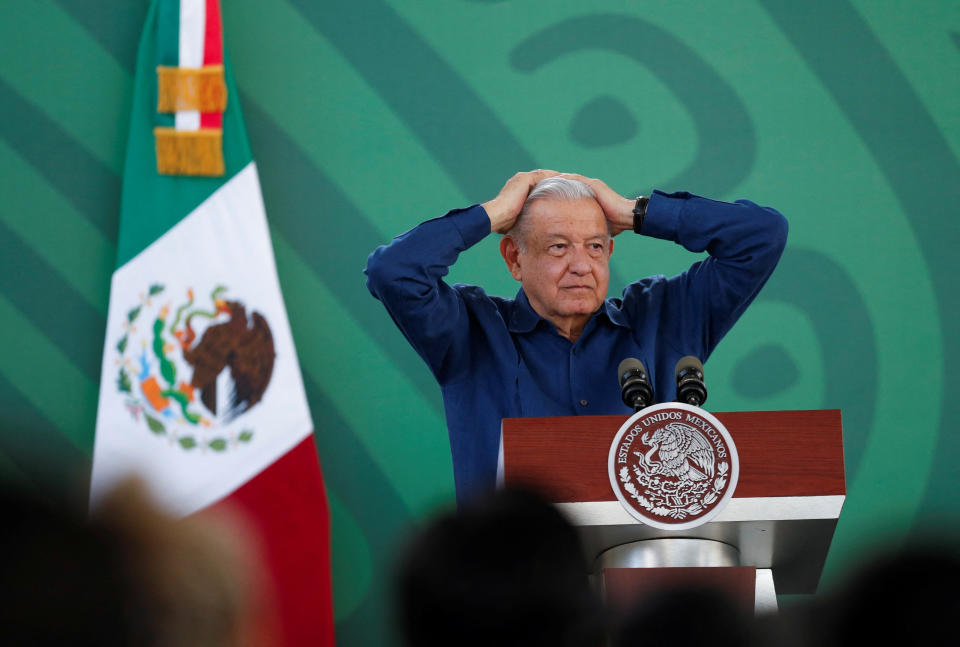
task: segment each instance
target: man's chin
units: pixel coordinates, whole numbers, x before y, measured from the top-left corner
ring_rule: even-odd
[[[562,303],[570,304],[572,306],[575,304],[593,304],[602,301],[595,288],[585,287],[572,287],[570,288],[561,288],[558,297]]]
[[[558,309],[566,315],[587,315],[592,314],[602,305],[602,300],[599,300],[591,295],[590,297],[585,297],[581,299],[570,299],[564,300],[562,307]]]

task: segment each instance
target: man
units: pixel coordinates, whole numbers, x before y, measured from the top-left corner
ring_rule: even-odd
[[[458,502],[495,483],[501,418],[508,417],[557,416],[627,413],[615,381],[617,363],[633,356],[645,364],[658,402],[675,399],[674,367],[678,359],[689,354],[705,360],[753,299],[772,272],[786,243],[787,223],[779,213],[744,200],[729,204],[682,193],[667,194],[657,191],[649,198],[625,199],[599,180],[541,169],[513,176],[494,199],[423,223],[370,254],[366,271],[369,291],[385,305],[393,320],[430,368],[442,388],[452,452]],[[676,277],[654,276],[628,285],[621,298],[606,299],[613,237],[627,230],[679,243],[692,252],[706,251],[711,255]],[[508,269],[522,287],[514,300],[489,296],[477,285],[447,285],[442,279],[459,254],[493,232],[506,234],[499,245]]]

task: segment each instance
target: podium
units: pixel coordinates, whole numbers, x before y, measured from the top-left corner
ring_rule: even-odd
[[[706,524],[683,530],[660,530],[639,522],[624,509],[611,488],[607,465],[611,443],[628,415],[503,419],[498,478],[503,485],[528,487],[548,497],[580,531],[587,557],[608,593],[637,589],[627,569],[658,569],[642,571],[647,582],[668,572],[689,578],[692,568],[712,567],[729,569],[730,581],[743,579],[744,568],[756,573],[756,609],[775,609],[776,593],[815,593],[845,497],[841,412],[837,410],[712,413],[726,428],[735,442],[740,460],[740,478],[732,498],[718,515]]]

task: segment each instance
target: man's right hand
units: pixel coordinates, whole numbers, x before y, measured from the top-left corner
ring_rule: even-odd
[[[517,173],[507,181],[497,196],[481,205],[487,213],[491,223],[491,231],[503,234],[512,228],[525,202],[529,193],[538,182],[548,177],[559,175],[556,171],[539,169],[533,171]]]

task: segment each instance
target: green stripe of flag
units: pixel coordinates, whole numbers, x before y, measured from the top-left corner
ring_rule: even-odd
[[[179,38],[180,4],[179,0],[159,0],[156,4],[156,57],[153,65],[171,66],[175,67],[179,65]],[[148,24],[150,19],[148,15]]]
[[[117,267],[122,266],[180,221],[222,185],[225,178],[162,176],[157,174],[153,129],[155,121],[157,99],[156,60],[157,35],[156,30],[157,10],[156,3],[147,20],[139,50],[125,168],[118,248]],[[226,167],[226,178],[230,178],[251,162],[252,156],[243,124],[236,87],[225,50],[225,73],[228,95],[227,109],[224,114],[223,150]]]

